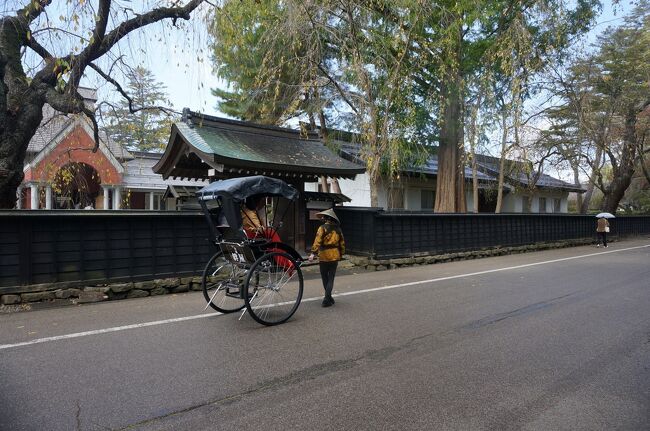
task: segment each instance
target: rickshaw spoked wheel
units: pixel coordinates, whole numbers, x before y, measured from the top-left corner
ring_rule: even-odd
[[[205,299],[209,306],[215,310],[222,313],[231,313],[243,309],[245,305],[240,291],[244,288],[245,275],[245,271],[228,261],[223,257],[223,253],[219,251],[209,260],[203,272],[202,279],[202,291]]]
[[[296,311],[300,303],[303,293],[303,274],[297,261],[288,254],[281,252],[270,252],[262,256],[250,267],[246,281],[246,294],[244,300],[248,311],[255,321],[264,325],[271,326],[286,322]]]

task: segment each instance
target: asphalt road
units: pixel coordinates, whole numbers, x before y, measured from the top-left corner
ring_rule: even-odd
[[[580,247],[379,272],[339,275],[336,281],[336,306],[320,308],[318,279],[308,281],[304,302],[289,323],[275,327],[262,327],[247,316],[217,315],[204,311],[201,293],[184,294],[0,315],[0,430],[12,430],[368,430],[650,430],[650,238],[613,243],[609,248]]]

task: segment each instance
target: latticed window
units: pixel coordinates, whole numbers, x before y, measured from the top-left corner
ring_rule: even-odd
[[[435,191],[433,190],[421,190],[421,209],[424,210],[433,210],[435,202]]]

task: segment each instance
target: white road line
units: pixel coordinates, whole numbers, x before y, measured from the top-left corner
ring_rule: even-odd
[[[607,254],[627,251],[650,247],[650,245],[645,245],[621,249],[611,250],[588,254],[544,261],[507,267],[437,278],[372,288],[332,295],[336,297],[355,295],[366,293],[418,285],[431,283],[492,273],[550,264],[559,262],[585,258]],[[222,313],[215,312],[210,313],[141,323],[102,329],[41,338],[19,343],[9,344],[0,344],[0,350],[13,348],[48,342],[82,337],[139,328],[193,320],[221,315]],[[320,300],[322,297],[304,298],[301,302],[310,302]]]
[[[160,325],[164,324],[191,320],[211,317],[222,313],[215,312],[205,314],[175,318],[129,325],[82,332],[62,335],[35,339],[30,341],[11,344],[0,345],[0,350],[4,349],[48,342],[81,337],[106,333],[115,332],[131,329]]]
[[[650,245],[644,245],[621,249],[605,251],[596,253],[592,253],[584,255],[568,257],[533,263],[507,267],[488,270],[451,276],[437,278],[412,282],[367,289],[337,294],[332,296],[345,296],[397,288],[402,287],[431,283],[453,279],[469,277],[491,273],[518,269],[522,268],[548,264],[577,259],[579,259],[606,254],[632,250],[650,247]]]

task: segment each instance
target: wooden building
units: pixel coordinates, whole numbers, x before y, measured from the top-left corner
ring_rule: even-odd
[[[185,109],[181,122],[173,124],[170,139],[165,152],[158,163],[153,167],[153,171],[162,175],[165,180],[169,178],[198,180],[205,179],[215,180],[255,175],[263,175],[281,179],[292,185],[301,192],[301,199],[286,214],[280,233],[282,240],[292,245],[298,250],[305,250],[309,245],[310,214],[307,207],[316,207],[309,202],[315,200],[333,203],[346,199],[340,195],[326,193],[304,194],[305,183],[317,182],[322,177],[352,179],[366,170],[363,166],[341,158],[327,147],[317,134],[272,126],[268,126],[210,116]]]

